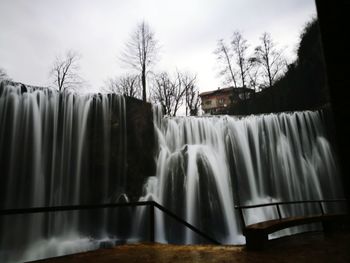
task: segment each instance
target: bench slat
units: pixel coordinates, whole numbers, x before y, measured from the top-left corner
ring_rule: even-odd
[[[279,219],[275,219],[262,222],[253,224],[246,226],[245,231],[245,232],[256,231],[262,231],[266,233],[272,233],[279,230],[290,227],[299,225],[325,221],[334,220],[340,218],[346,217],[349,215],[347,214],[323,214],[325,215],[320,215],[300,216],[290,217]]]
[[[243,227],[243,233],[246,239],[246,244],[249,249],[262,249],[268,241],[268,234],[270,234],[277,231],[295,226],[319,222],[322,223],[323,230],[328,233],[334,228],[334,222],[346,219],[350,221],[350,217],[349,212],[346,213],[325,214],[322,203],[331,203],[344,202],[350,204],[348,199],[325,199],[323,200],[313,200],[281,202],[241,206],[235,206],[236,209],[239,209],[239,213]],[[248,225],[246,225],[243,213],[243,209],[257,208],[267,206],[275,206],[279,215],[279,219],[275,219]],[[282,218],[279,205],[303,204],[305,203],[318,203],[321,214],[301,216],[297,216]],[[349,211],[350,205],[347,210]]]
[[[332,231],[332,227],[333,226],[329,225],[338,220],[350,219],[350,214],[327,214],[323,215],[301,216],[295,217],[291,217],[279,219],[269,220],[267,221],[249,225],[245,228],[243,233],[246,238],[246,244],[249,249],[263,249],[268,241],[268,234],[272,233],[276,231],[299,225],[308,224],[310,223],[321,222],[323,226],[324,231],[327,232]]]

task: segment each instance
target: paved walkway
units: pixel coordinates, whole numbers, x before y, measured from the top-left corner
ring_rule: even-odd
[[[107,249],[102,249],[95,251],[72,255],[49,260],[38,261],[38,262],[55,263],[83,263],[95,262],[108,263],[112,262],[125,263],[171,263],[175,263],[179,262],[184,263],[202,263],[218,262],[222,263],[229,262],[239,263],[292,262],[301,262],[314,263],[326,262],[328,263],[339,262],[350,263],[350,233],[339,233],[327,238],[320,232],[308,233],[277,239],[269,242],[269,247],[263,251],[247,251],[244,246],[213,246],[209,245],[193,246],[168,245],[156,244],[145,244],[125,245]]]

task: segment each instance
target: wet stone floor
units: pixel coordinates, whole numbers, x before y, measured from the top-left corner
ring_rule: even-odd
[[[153,262],[170,263],[177,263],[218,262],[222,263],[229,262],[242,263],[287,262],[301,262],[316,263],[325,262],[329,263],[338,262],[350,263],[350,232],[334,234],[326,238],[322,232],[312,232],[276,239],[269,242],[267,248],[262,251],[247,251],[244,246],[224,246],[202,245],[190,246],[155,244],[133,244],[117,246],[112,248],[104,249],[46,260],[41,260],[36,262],[57,263],[63,263],[100,262],[137,263],[142,262],[149,263]]]

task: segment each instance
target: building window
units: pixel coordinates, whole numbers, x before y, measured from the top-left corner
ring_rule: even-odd
[[[221,97],[218,101],[218,102],[220,105],[224,104],[224,99],[222,98]]]
[[[211,105],[211,100],[208,100],[204,103],[207,105]]]

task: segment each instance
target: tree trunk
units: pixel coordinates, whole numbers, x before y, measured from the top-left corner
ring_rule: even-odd
[[[142,97],[143,101],[145,102],[147,101],[146,94],[146,76],[145,67],[143,67],[142,72]]]

